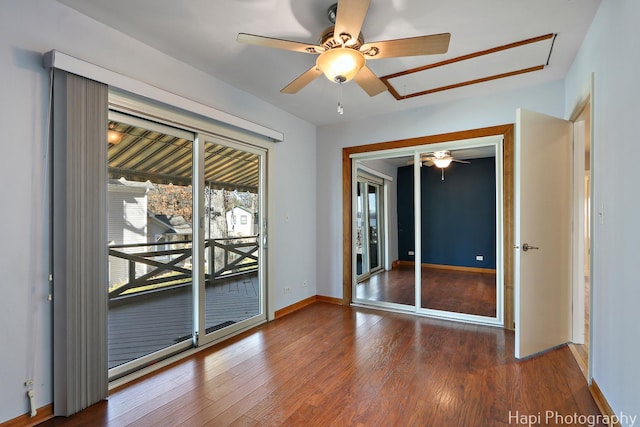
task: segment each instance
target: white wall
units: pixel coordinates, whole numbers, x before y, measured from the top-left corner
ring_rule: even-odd
[[[48,300],[48,199],[49,172],[46,167],[48,88],[48,73],[41,67],[41,54],[52,49],[57,50],[279,131],[285,135],[285,141],[273,146],[269,171],[270,213],[270,275],[274,298],[271,310],[276,310],[316,293],[315,227],[316,216],[315,181],[315,127],[147,46],[102,25],[52,0],[1,0],[0,7],[0,127],[3,131],[1,140],[3,153],[0,157],[0,197],[0,222],[3,226],[3,243],[0,247],[0,405],[0,423],[28,412],[24,382],[28,377],[35,380],[35,401],[37,408],[50,403],[52,398],[51,345],[51,308]],[[292,292],[285,296],[281,291],[285,283],[292,287]],[[298,286],[305,279],[308,287]]]
[[[494,94],[490,96],[460,100],[447,104],[427,107],[364,120],[319,127],[317,138],[317,198],[318,213],[317,252],[318,258],[317,281],[317,290],[320,295],[342,298],[342,189],[341,150],[345,147],[445,133],[505,124],[514,123],[516,109],[521,107],[561,117],[564,115],[564,82],[553,82],[541,86]],[[391,96],[386,93],[378,96]]]
[[[571,114],[592,73],[595,73],[595,90],[592,102],[594,112],[593,169],[594,227],[592,241],[593,271],[593,310],[592,315],[593,377],[616,413],[640,416],[640,335],[637,330],[640,323],[640,248],[638,241],[640,234],[640,166],[640,129],[637,124],[640,117],[638,73],[640,66],[640,3],[636,0],[604,0],[592,24],[579,53],[566,78],[566,117]],[[602,223],[598,215],[603,212]]]

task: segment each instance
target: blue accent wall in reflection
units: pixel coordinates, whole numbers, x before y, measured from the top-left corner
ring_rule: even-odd
[[[422,239],[422,263],[496,269],[496,197],[495,158],[472,159],[470,164],[461,164],[453,162],[445,171],[445,180],[441,180],[441,169],[434,167],[421,167]],[[408,255],[410,251],[414,251],[414,210],[413,187],[413,166],[398,167],[397,187],[398,243],[400,260],[415,261],[414,256]],[[481,255],[485,258],[481,261],[475,260],[477,255]]]

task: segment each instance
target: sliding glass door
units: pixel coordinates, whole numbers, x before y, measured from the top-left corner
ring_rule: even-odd
[[[243,146],[211,136],[200,135],[204,145],[203,167],[204,199],[203,220],[204,262],[203,280],[199,289],[204,314],[197,320],[203,333],[200,343],[208,342],[249,325],[266,319],[264,299],[264,260],[262,255],[265,236],[263,232],[264,226],[264,152],[254,147]]]
[[[381,262],[382,260],[382,247],[380,243],[381,234],[379,217],[381,213],[381,200],[382,186],[378,184],[367,183],[366,187],[368,230],[368,268],[370,273],[378,270],[382,268]]]
[[[140,366],[192,345],[193,317],[192,265],[193,233],[192,154],[195,134],[111,111],[108,135],[108,216],[109,266],[108,361],[111,377],[121,376],[135,366]]]
[[[352,279],[352,302],[383,308],[485,324],[499,324],[503,321],[502,224],[502,206],[503,178],[501,137],[489,137],[432,144],[352,156]],[[385,175],[386,190],[389,207],[381,208],[382,187],[366,177],[377,173]],[[386,266],[381,259],[379,236],[385,236],[389,262]],[[448,162],[438,164],[432,160],[436,152],[449,155]],[[387,213],[388,232],[382,233],[382,212]],[[376,274],[374,268],[385,268]]]
[[[109,290],[108,337],[109,377],[113,379],[189,348],[209,343],[266,320],[264,258],[265,244],[265,166],[266,150],[219,136],[184,129],[111,110],[108,133]]]
[[[373,273],[383,269],[383,246],[382,241],[384,237],[383,220],[384,211],[383,206],[383,182],[378,179],[364,175],[358,175],[356,205],[356,259],[357,277],[359,281],[363,280]]]
[[[497,311],[496,259],[497,249],[497,192],[496,149],[493,145],[450,151],[456,159],[444,168],[433,165],[420,167],[420,194],[421,264],[420,272],[421,292],[420,309],[428,313],[457,313],[460,318],[495,318]],[[429,151],[420,155],[429,157]]]

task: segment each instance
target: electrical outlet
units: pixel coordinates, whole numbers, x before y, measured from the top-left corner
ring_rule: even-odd
[[[408,250],[408,255],[410,256],[414,256],[415,254],[415,252],[411,250],[409,252]]]
[[[484,259],[483,255],[477,255],[476,257],[476,261],[483,261]]]
[[[284,287],[284,294],[287,294],[291,292],[291,287],[286,286],[288,287]]]

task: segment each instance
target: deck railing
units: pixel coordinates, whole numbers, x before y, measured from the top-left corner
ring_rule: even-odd
[[[133,295],[151,289],[170,289],[191,283],[192,272],[191,268],[192,246],[192,240],[181,241],[109,245],[109,256],[127,261],[128,269],[126,282],[109,290],[109,298],[114,299],[126,295]],[[258,235],[254,236],[211,239],[205,239],[206,263],[205,282],[209,284],[216,279],[243,273],[254,272],[258,267]],[[146,265],[147,272],[137,277],[136,271],[138,265]]]

